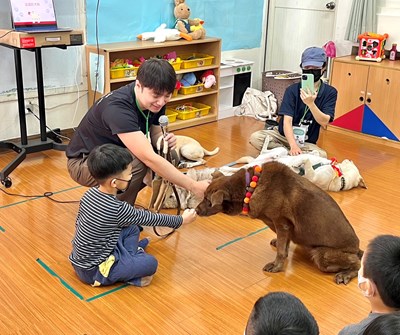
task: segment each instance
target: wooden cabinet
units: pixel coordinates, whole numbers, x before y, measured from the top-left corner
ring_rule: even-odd
[[[330,81],[330,84],[338,90],[338,97],[335,115],[335,120],[332,125],[351,130],[386,138],[397,141],[400,141],[400,96],[399,92],[400,84],[400,61],[394,61],[384,60],[380,63],[364,61],[357,61],[354,56],[334,58]]]
[[[177,120],[169,124],[169,129],[173,130],[201,124],[217,120],[218,114],[219,81],[221,57],[221,39],[208,37],[200,40],[194,40],[189,42],[185,40],[169,41],[162,43],[155,43],[152,41],[141,41],[114,43],[95,45],[86,45],[88,76],[89,106],[91,106],[95,100],[108,93],[135,80],[134,76],[115,79],[111,79],[110,66],[110,62],[116,59],[138,59],[141,57],[148,58],[157,56],[161,56],[174,51],[179,55],[192,54],[205,54],[213,56],[212,64],[203,66],[200,61],[195,67],[176,70],[177,75],[192,72],[196,74],[200,74],[207,70],[212,70],[217,80],[217,85],[203,91],[185,95],[179,94],[171,99],[169,105],[175,105],[187,102],[201,103],[211,106],[209,113],[202,116],[184,120]],[[98,63],[97,59],[97,54],[101,55]],[[105,83],[102,91],[102,85],[98,83]],[[97,85],[96,84],[96,73],[97,75]]]

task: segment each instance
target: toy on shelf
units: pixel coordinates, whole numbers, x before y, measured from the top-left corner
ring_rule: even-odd
[[[153,39],[155,43],[162,43],[166,41],[173,40],[178,40],[182,38],[186,40],[191,41],[192,37],[189,35],[176,29],[170,29],[166,28],[166,24],[162,23],[154,32],[145,32],[137,36],[138,39],[143,40],[149,40]]]
[[[192,86],[196,84],[197,80],[197,79],[194,73],[192,72],[191,72],[183,75],[182,79],[180,81],[182,86]]]
[[[174,0],[175,4],[174,13],[175,19],[176,19],[174,28],[178,30],[183,33],[187,34],[195,40],[200,39],[204,39],[206,35],[206,31],[202,25],[200,19],[190,19],[191,12],[190,9],[185,2],[185,0]],[[191,31],[191,26],[194,26],[195,31]]]
[[[207,70],[202,74],[200,78],[204,85],[204,88],[211,88],[211,87],[216,85],[216,78],[213,71],[211,70]]]
[[[359,45],[358,55],[356,56],[356,60],[363,60],[381,62],[385,58],[384,49],[387,40],[389,36],[388,34],[379,35],[375,33],[367,32],[363,34],[358,35]]]
[[[190,26],[190,31],[193,32],[197,30],[199,30],[203,28],[204,20],[202,20],[198,18],[195,18],[197,19],[193,19],[195,20],[195,24],[194,24]]]

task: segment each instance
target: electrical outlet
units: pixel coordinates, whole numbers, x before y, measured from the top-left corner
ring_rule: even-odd
[[[34,106],[30,100],[27,100],[25,103],[25,115],[29,115],[29,114],[33,113],[34,109]]]

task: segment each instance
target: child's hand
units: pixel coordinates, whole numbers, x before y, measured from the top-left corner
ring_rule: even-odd
[[[185,209],[182,215],[183,220],[183,224],[185,224],[193,222],[197,218],[197,214],[195,210],[196,209]]]

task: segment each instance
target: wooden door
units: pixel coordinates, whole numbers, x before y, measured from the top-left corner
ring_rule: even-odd
[[[364,103],[365,99],[367,84],[369,67],[363,63],[358,64],[350,63],[343,63],[335,59],[333,63],[333,69],[331,77],[331,85],[337,89],[338,93],[338,97],[335,114],[335,119],[351,111]]]
[[[384,68],[371,66],[369,76],[366,97],[366,103],[371,109],[390,130],[394,133],[397,138],[400,138],[400,96],[399,92],[400,82],[400,71]]]

